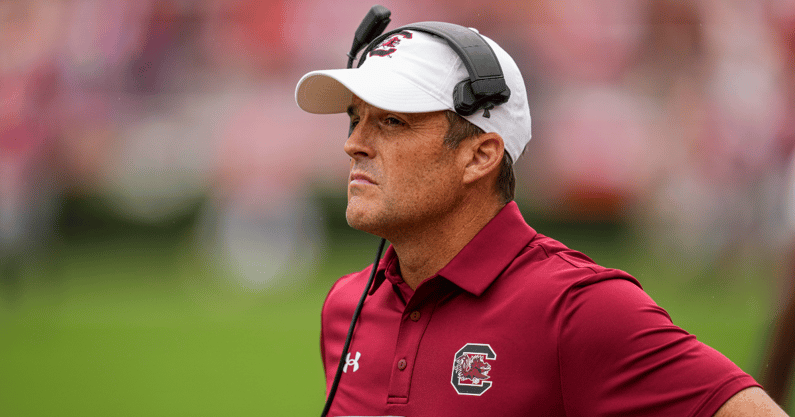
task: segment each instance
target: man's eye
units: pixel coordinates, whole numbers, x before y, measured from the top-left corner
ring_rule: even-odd
[[[384,119],[384,123],[388,125],[399,126],[399,125],[403,125],[405,123],[403,121],[394,117],[388,117]]]
[[[350,129],[353,130],[358,124],[359,120],[357,119],[351,119],[350,122]]]

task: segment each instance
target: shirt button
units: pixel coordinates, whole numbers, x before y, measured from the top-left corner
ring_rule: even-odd
[[[410,319],[415,322],[419,320],[421,316],[421,315],[420,311],[413,311],[410,315]]]
[[[401,371],[405,369],[407,365],[407,363],[405,359],[400,359],[402,360],[399,360],[397,365],[399,370],[401,370]]]

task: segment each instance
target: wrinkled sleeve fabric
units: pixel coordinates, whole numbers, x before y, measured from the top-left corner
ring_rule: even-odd
[[[562,390],[567,416],[712,416],[724,402],[743,389],[758,385],[753,379],[727,358],[672,323],[669,315],[632,281],[621,278],[620,271],[608,270],[598,273],[569,289],[559,320],[558,351]]]

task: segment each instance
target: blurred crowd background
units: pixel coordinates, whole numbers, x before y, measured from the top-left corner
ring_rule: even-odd
[[[373,1],[288,0],[0,0],[0,276],[6,288],[18,287],[67,235],[89,237],[106,223],[91,221],[94,214],[129,224],[157,226],[187,221],[191,248],[218,266],[232,285],[265,292],[286,287],[298,292],[314,275],[285,272],[320,264],[337,232],[326,201],[343,198],[349,160],[342,149],[348,127],[346,115],[315,116],[300,112],[293,99],[297,79],[310,70],[344,67],[355,29]],[[518,198],[526,216],[571,224],[628,223],[652,253],[694,264],[763,262],[770,266],[771,312],[779,309],[791,292],[792,276],[786,273],[795,233],[795,0],[539,0],[519,2],[446,0],[429,2],[380,2],[392,11],[392,26],[436,19],[474,27],[503,46],[515,58],[525,77],[533,120],[533,139],[516,165]]]
[[[4,257],[22,255],[46,245],[56,231],[52,226],[66,196],[90,196],[104,200],[112,211],[139,222],[165,222],[206,199],[199,219],[201,246],[233,264],[252,286],[267,286],[296,252],[311,260],[324,238],[310,194],[319,188],[343,193],[347,167],[342,145],[346,133],[344,116],[308,116],[295,107],[292,93],[299,77],[312,69],[340,67],[368,2],[203,0],[199,1],[0,1],[0,239]],[[518,164],[519,196],[539,212],[587,221],[626,216],[653,231],[648,238],[666,240],[670,247],[698,258],[737,250],[776,251],[788,239],[795,214],[789,205],[793,196],[792,150],[795,145],[795,2],[786,0],[747,1],[659,1],[543,0],[518,3],[455,1],[386,4],[393,10],[393,26],[423,20],[443,20],[474,27],[504,46],[524,70],[534,123],[533,140]]]

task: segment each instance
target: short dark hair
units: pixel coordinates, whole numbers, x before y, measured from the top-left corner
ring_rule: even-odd
[[[448,122],[448,129],[444,138],[444,144],[451,149],[455,149],[466,139],[477,136],[484,133],[482,129],[465,119],[455,112],[449,110],[445,112]],[[515,192],[515,175],[513,169],[513,162],[511,156],[506,152],[504,152],[497,181],[497,187],[503,204],[513,201]]]

